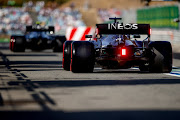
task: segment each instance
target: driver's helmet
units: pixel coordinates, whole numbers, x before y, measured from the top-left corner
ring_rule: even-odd
[[[125,35],[124,34],[121,36],[121,40],[125,41],[126,40],[130,40],[130,35],[129,34]]]

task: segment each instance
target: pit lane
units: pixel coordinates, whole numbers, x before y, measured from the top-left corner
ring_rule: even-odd
[[[14,53],[8,50],[8,44],[1,43],[0,48],[1,57],[0,62],[0,119],[23,119],[30,120],[34,119],[43,120],[55,119],[86,120],[116,120],[122,119],[128,120],[132,119],[143,120],[159,119],[158,120],[180,119],[180,97],[179,93],[180,89],[180,79],[178,76],[180,69],[180,60],[178,59],[178,55],[174,56],[173,69],[172,73],[168,74],[158,73],[152,73],[140,72],[137,68],[112,70],[102,69],[98,67],[95,68],[94,73],[74,73],[62,70],[62,53],[53,53],[52,50],[48,50],[36,52],[29,50],[23,53]],[[175,77],[173,73],[177,73]]]

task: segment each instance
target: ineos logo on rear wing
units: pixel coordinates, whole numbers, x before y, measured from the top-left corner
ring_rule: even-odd
[[[150,35],[150,25],[148,24],[129,24],[115,23],[111,23],[109,24],[96,24],[96,26],[98,30],[99,34],[145,34]]]
[[[123,29],[121,30],[126,29],[128,30],[129,29],[135,29],[133,30],[138,29],[138,24],[125,24],[125,25],[117,23],[111,23],[113,24],[108,24],[108,29],[110,30],[119,29]]]

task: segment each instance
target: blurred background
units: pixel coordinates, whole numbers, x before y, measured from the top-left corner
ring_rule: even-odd
[[[133,120],[180,120],[180,97],[179,93],[180,89],[180,39],[180,1],[176,0],[0,0],[0,88],[0,120],[7,120],[10,118],[14,120],[55,120],[65,119],[78,120]],[[63,53],[52,53],[52,51],[26,51],[26,53],[14,53],[9,50],[9,39],[12,34],[24,34],[26,25],[32,25],[39,21],[46,25],[55,25],[55,34],[62,35],[67,35],[69,28],[77,27],[80,28],[90,28],[94,29],[96,23],[109,23],[109,17],[122,17],[123,23],[147,23],[151,25],[152,30],[151,41],[171,41],[173,50],[173,71],[169,74],[162,74],[139,72],[138,68],[118,70],[109,70],[97,68],[95,72],[90,74],[76,74],[63,70],[62,65]],[[73,39],[80,36],[76,34]],[[77,32],[83,34],[81,30]]]
[[[124,23],[147,23],[151,25],[152,29],[152,40],[166,40],[170,41],[175,46],[172,48],[176,48],[176,44],[180,41],[179,39],[180,35],[179,24],[180,2],[179,0],[0,0],[0,42],[8,42],[10,34],[23,34],[25,30],[25,25],[31,25],[39,21],[46,25],[55,25],[56,34],[66,34],[66,29],[69,27],[82,27],[80,26],[89,27],[94,27],[96,23],[100,23],[109,22],[109,17],[122,17]],[[179,48],[174,50],[180,52]]]

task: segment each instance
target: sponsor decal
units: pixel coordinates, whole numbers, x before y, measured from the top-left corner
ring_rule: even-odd
[[[10,42],[15,42],[15,39],[10,39]]]
[[[168,6],[164,6],[152,7],[144,9],[138,9],[137,12],[137,23],[139,24],[143,23],[141,24],[151,24],[149,25],[153,28],[166,28],[179,29],[179,24],[178,22],[174,22],[173,20],[179,18],[179,9],[178,5],[172,5]]]
[[[131,29],[135,29],[133,30],[138,29],[138,24],[125,24],[125,25],[117,23],[113,24],[115,23],[112,23],[108,24],[108,29],[112,30],[117,29],[127,29],[125,30]]]

